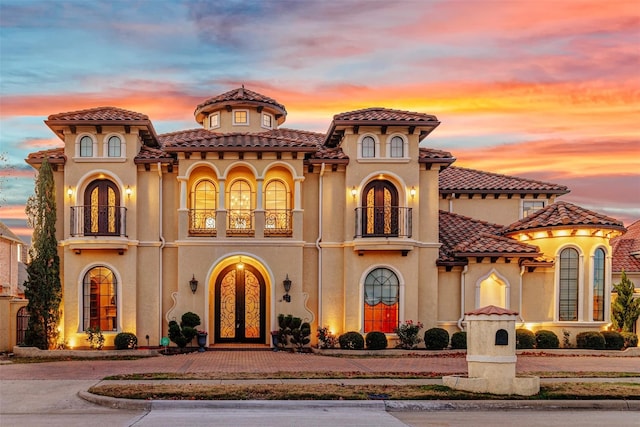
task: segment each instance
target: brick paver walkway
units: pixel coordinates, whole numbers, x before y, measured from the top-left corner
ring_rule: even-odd
[[[204,353],[193,353],[182,355],[164,356],[132,360],[99,360],[69,361],[23,364],[8,364],[0,365],[0,380],[19,379],[100,379],[109,375],[154,372],[249,372],[256,373],[321,371],[360,372],[431,372],[439,374],[466,373],[467,368],[464,356],[444,356],[435,357],[431,355],[423,357],[362,358],[334,357],[315,354],[298,354],[283,352],[259,351],[208,351]],[[590,371],[609,372],[633,372],[640,373],[640,357],[554,356],[518,356],[517,370],[520,374],[539,371],[572,372]]]

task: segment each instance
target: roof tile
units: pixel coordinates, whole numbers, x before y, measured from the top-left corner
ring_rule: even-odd
[[[199,151],[216,150],[243,150],[250,149],[259,150],[288,149],[292,151],[314,151],[318,149],[324,138],[324,134],[282,128],[269,131],[254,133],[246,132],[218,133],[203,129],[194,129],[159,135],[161,146],[167,151],[195,150]]]
[[[232,90],[208,99],[196,107],[196,112],[207,106],[218,103],[222,103],[232,101],[248,101],[273,105],[274,106],[280,109],[286,114],[286,110],[284,106],[273,99],[253,91],[244,88],[244,85],[243,87]]]
[[[464,260],[455,256],[455,247],[467,241],[471,236],[475,236],[484,233],[497,236],[502,228],[500,225],[494,224],[464,216],[444,211],[439,211],[439,240],[441,244],[438,262],[454,262],[465,263]]]
[[[638,220],[627,227],[627,232],[623,235],[615,238],[611,240],[612,252],[612,271],[617,272],[640,272],[640,220]]]
[[[134,163],[140,164],[145,163],[153,163],[160,162],[165,163],[169,162],[172,163],[176,160],[170,154],[160,149],[153,148],[149,147],[143,145],[138,153],[134,159]]]
[[[492,305],[487,305],[489,306],[482,307],[465,313],[465,315],[510,315],[512,316],[520,314],[518,312],[504,308]]]
[[[148,120],[148,116],[143,114],[115,107],[97,107],[95,108],[87,109],[50,115],[48,118],[49,121],[124,121],[131,120],[133,121]]]
[[[438,122],[436,116],[421,113],[399,110],[390,109],[379,107],[372,107],[374,108],[369,108],[336,114],[333,118],[334,121],[355,121],[359,122],[364,121],[383,121],[422,122]]]
[[[54,164],[65,164],[67,159],[64,153],[64,147],[51,149],[34,152],[29,154],[26,160],[27,163],[32,165],[35,164],[41,164],[44,158],[47,158],[49,163]]]
[[[540,192],[556,194],[564,194],[569,192],[566,186],[499,174],[452,166],[440,172],[439,186],[440,192],[465,193],[474,193],[478,192],[491,193],[509,192],[513,193],[530,192]]]

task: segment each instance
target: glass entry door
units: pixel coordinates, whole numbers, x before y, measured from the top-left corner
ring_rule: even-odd
[[[215,342],[229,342],[246,343],[265,342],[265,283],[263,277],[254,267],[241,263],[237,263],[226,268],[217,276],[215,288]]]

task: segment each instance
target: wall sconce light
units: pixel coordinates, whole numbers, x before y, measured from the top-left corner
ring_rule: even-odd
[[[189,285],[193,294],[195,294],[198,284],[198,280],[194,278],[196,277],[193,275],[192,274],[192,278],[189,282]]]
[[[291,297],[289,294],[289,292],[291,288],[292,282],[289,278],[287,273],[285,280],[284,278],[283,282],[283,286],[285,291],[285,295],[283,296],[283,300],[287,302],[291,302]]]
[[[125,192],[128,198],[130,198],[132,193],[132,191],[130,187],[131,186],[127,186],[125,190]]]
[[[416,195],[416,191],[415,187],[412,187],[410,190],[410,195],[412,199],[414,199]]]
[[[354,199],[355,199],[357,195],[357,190],[355,186],[353,186],[351,190],[351,194],[353,198]]]
[[[67,194],[69,199],[71,199],[73,194],[73,190],[70,185],[67,190]]]
[[[237,268],[241,270],[244,268],[244,264],[242,260],[242,258],[240,255],[239,259],[239,263],[237,264]]]

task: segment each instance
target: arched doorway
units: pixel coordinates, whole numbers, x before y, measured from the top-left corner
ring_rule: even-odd
[[[362,223],[362,235],[372,237],[378,236],[391,237],[398,236],[399,231],[398,212],[398,194],[394,185],[388,181],[384,180],[375,180],[366,185],[363,195],[362,201],[363,213],[364,217]]]
[[[256,268],[241,261],[224,268],[218,275],[215,282],[214,326],[215,332],[215,342],[254,343],[265,343],[266,295],[266,289],[264,277]]]
[[[95,235],[99,236],[120,234],[120,196],[118,188],[114,183],[108,180],[103,179],[90,182],[84,194],[84,235]]]

